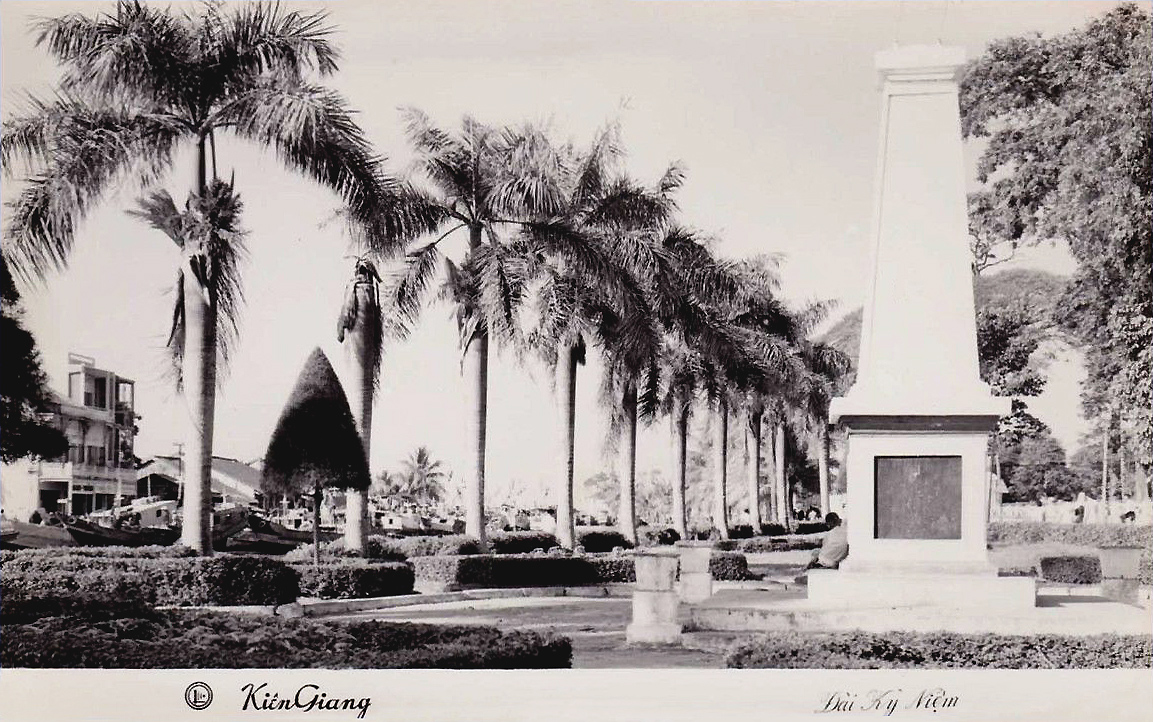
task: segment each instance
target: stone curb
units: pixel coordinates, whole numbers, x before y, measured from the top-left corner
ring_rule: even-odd
[[[300,603],[302,616],[317,617],[351,612],[463,601],[529,597],[626,598],[632,595],[633,583],[615,583],[591,586],[573,587],[540,587],[477,589],[384,597],[340,600],[319,600]]]

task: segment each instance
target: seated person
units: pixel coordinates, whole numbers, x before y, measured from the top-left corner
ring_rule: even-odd
[[[847,528],[836,513],[831,512],[825,516],[825,521],[829,528],[819,549],[814,552],[813,557],[806,569],[824,568],[829,569],[837,569],[842,561],[848,556],[849,546],[847,540]]]

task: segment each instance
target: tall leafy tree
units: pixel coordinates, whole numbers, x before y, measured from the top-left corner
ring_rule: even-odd
[[[437,238],[409,251],[385,298],[393,322],[390,331],[399,338],[407,334],[417,319],[439,266],[443,264],[445,277],[439,296],[454,305],[465,372],[472,385],[473,406],[468,421],[475,465],[466,479],[466,531],[486,547],[485,512],[485,484],[489,351],[490,337],[512,339],[518,332],[518,314],[526,292],[527,276],[522,257],[507,247],[517,231],[530,221],[559,214],[564,201],[555,168],[548,165],[552,153],[544,134],[533,128],[493,128],[466,117],[455,133],[436,126],[424,113],[413,109],[405,110],[408,139],[417,157],[418,170],[430,205],[438,214]],[[458,231],[467,231],[468,243],[464,258],[458,264],[442,254],[439,245]]]
[[[61,431],[42,419],[41,415],[50,411],[52,401],[34,337],[22,324],[22,310],[19,293],[5,260],[0,255],[0,335],[4,339],[0,349],[0,363],[3,369],[0,397],[0,459],[8,463],[25,457],[56,458],[66,453],[68,449],[67,441]]]
[[[319,563],[320,512],[324,489],[331,488],[359,491],[370,487],[371,479],[358,431],[341,384],[326,356],[318,347],[306,361],[270,438],[262,469],[261,486],[266,493],[311,496],[313,511],[313,537],[316,563]]]
[[[983,187],[969,198],[972,233],[979,243],[996,250],[1055,239],[1065,242],[1078,265],[1060,308],[1062,325],[1079,340],[1086,354],[1089,377],[1082,396],[1087,414],[1124,422],[1133,432],[1141,461],[1148,470],[1153,451],[1153,308],[1153,100],[1153,24],[1147,11],[1126,3],[1070,33],[1052,38],[1018,37],[995,42],[968,67],[960,92],[964,135],[988,140],[977,171]]]
[[[90,16],[72,14],[36,22],[37,39],[62,67],[61,81],[49,99],[31,98],[27,114],[4,121],[0,155],[6,173],[21,163],[30,169],[6,219],[4,252],[17,274],[37,279],[66,264],[82,219],[112,190],[129,181],[150,189],[166,177],[181,146],[191,145],[196,151],[188,210],[213,205],[216,193],[216,137],[227,135],[274,149],[286,166],[335,191],[347,206],[346,217],[370,245],[388,247],[404,240],[415,225],[429,225],[435,214],[418,212],[398,186],[381,175],[379,163],[342,98],[313,80],[336,72],[338,56],[324,14],[287,11],[275,4],[205,4],[195,12],[182,12],[129,0],[121,0],[112,12]],[[229,278],[219,272],[203,237],[182,243],[179,314],[183,333],[172,336],[180,359],[180,378],[192,421],[186,450],[189,466],[182,541],[202,554],[211,554],[211,468],[220,329],[229,323],[232,310],[222,301]]]

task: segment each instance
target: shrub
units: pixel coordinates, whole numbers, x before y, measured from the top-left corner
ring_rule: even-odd
[[[1040,565],[1041,577],[1047,581],[1074,584],[1095,584],[1100,582],[1102,578],[1102,572],[1099,558],[1095,556],[1053,556],[1040,558]]]
[[[527,632],[502,632],[492,627],[441,626],[382,622],[328,623],[305,619],[262,618],[188,610],[156,611],[141,617],[103,621],[89,621],[61,617],[5,627],[0,639],[0,665],[7,667],[46,668],[402,668],[562,668],[571,666],[571,643],[566,638]]]
[[[302,564],[295,567],[300,576],[300,590],[303,595],[329,599],[343,599],[390,596],[413,593],[414,575],[412,567],[406,563],[389,562],[369,563],[354,560],[317,565]]]
[[[713,579],[720,581],[739,581],[753,578],[748,569],[747,560],[743,554],[735,552],[713,551],[709,561],[709,568]]]
[[[281,604],[295,601],[299,591],[297,573],[279,560],[258,556],[232,555],[184,558],[118,557],[91,555],[73,555],[51,556],[20,552],[5,563],[2,576],[7,584],[9,579],[30,596],[48,596],[71,593],[82,588],[113,600],[126,589],[141,587],[143,596],[156,605],[252,605]],[[90,586],[80,587],[78,579],[89,580]]]
[[[196,556],[196,551],[178,544],[177,545],[161,546],[156,545],[137,547],[115,546],[93,547],[54,547],[0,552],[0,564],[22,559],[45,558],[57,559],[62,557],[79,558],[125,558],[132,559],[155,558],[184,558]]]
[[[138,615],[151,608],[155,601],[155,593],[144,575],[137,573],[109,574],[93,570],[80,571],[73,574],[46,573],[6,568],[0,576],[0,623],[6,625],[30,622],[44,617],[73,616],[89,619],[110,619]]]
[[[481,556],[448,556],[416,558],[412,560],[416,576],[421,579],[465,586],[496,587],[573,586],[598,583],[597,566],[582,557],[570,557],[523,555],[485,555]]]
[[[607,528],[592,529],[581,527],[577,529],[577,541],[587,553],[597,553],[610,552],[617,547],[628,549],[634,546],[625,536],[615,529]]]
[[[773,537],[761,536],[742,539],[716,540],[713,544],[713,548],[719,551],[738,551],[744,553],[758,553],[816,549],[820,547],[824,535],[790,535]]]
[[[803,535],[819,533],[823,533],[829,531],[828,525],[823,521],[814,521],[810,522],[798,522],[794,534]]]
[[[788,530],[782,525],[778,523],[767,523],[761,525],[760,536],[780,536],[788,534]]]
[[[673,545],[680,540],[680,536],[676,530],[671,528],[659,529],[652,527],[641,527],[637,529],[639,546]]]
[[[747,524],[737,525],[729,529],[729,538],[734,540],[739,539],[746,539],[754,536],[754,531],[751,525]]]
[[[1049,542],[1095,547],[1128,546],[1153,547],[1153,527],[1116,524],[1066,524],[1043,522],[991,522],[988,527],[988,541],[993,543],[1014,544],[1035,544]]]
[[[594,567],[597,581],[604,583],[635,583],[636,579],[634,558],[630,555],[611,554],[600,556],[587,556],[583,558]]]
[[[345,549],[343,538],[320,543],[320,561],[337,561],[343,559],[361,559],[372,562],[380,561],[387,562],[404,562],[408,557],[396,546],[388,542],[394,541],[383,537],[375,536],[368,539],[363,553]],[[314,561],[314,544],[309,543],[297,547],[280,558],[286,562],[292,564]]]
[[[733,668],[939,668],[947,667],[1032,668],[1143,668],[1153,665],[1153,638],[1143,635],[1100,635],[1096,636],[963,634],[942,632],[924,633],[895,632],[877,633],[855,631],[822,633],[774,632],[735,647],[726,657],[726,666]]]
[[[522,554],[531,552],[536,549],[548,550],[560,546],[554,535],[539,531],[519,531],[505,532],[493,532],[488,539],[490,552],[496,554]]]
[[[423,556],[481,554],[479,543],[475,538],[463,535],[444,535],[442,536],[412,536],[396,538],[381,536],[369,536],[369,545],[379,544],[380,554],[397,554],[409,558]]]

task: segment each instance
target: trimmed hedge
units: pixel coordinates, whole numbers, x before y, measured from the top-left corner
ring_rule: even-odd
[[[414,575],[412,566],[404,562],[390,562],[368,563],[361,561],[346,561],[339,563],[332,563],[317,565],[300,564],[294,567],[300,577],[300,590],[302,595],[328,599],[344,599],[391,596],[413,593]]]
[[[738,646],[727,655],[725,662],[729,668],[973,668],[1145,668],[1153,666],[1153,637],[1142,635],[1067,636],[1050,634],[1025,636],[984,634],[885,632],[834,632],[822,633],[774,632]]]
[[[122,557],[95,555],[50,555],[18,552],[4,562],[0,580],[4,594],[17,593],[32,597],[68,596],[82,590],[114,601],[125,594],[145,600],[149,604],[178,606],[201,605],[261,605],[291,603],[299,596],[299,578],[298,573],[279,560],[261,556],[225,555],[186,558]]]
[[[595,568],[596,578],[600,583],[635,583],[636,579],[634,558],[630,555],[608,554],[599,556],[587,556],[582,558]]]
[[[672,545],[681,540],[677,530],[670,528],[661,528],[642,526],[637,529],[638,541],[638,546],[642,547],[661,546]]]
[[[534,555],[485,555],[422,557],[411,560],[417,579],[453,585],[483,587],[575,586],[603,583],[631,583],[636,581],[634,556],[619,554],[604,554],[575,557]],[[749,572],[746,556],[739,553],[713,552],[710,561],[710,571],[714,579],[722,581],[739,581],[759,578]]]
[[[744,553],[758,553],[816,549],[820,547],[823,540],[823,533],[808,535],[762,536],[740,539],[718,540],[713,543],[713,548],[722,551],[738,551]]]
[[[594,528],[576,527],[577,543],[581,545],[587,553],[602,553],[611,552],[616,548],[630,549],[634,546],[625,536],[616,529],[608,528]]]
[[[164,610],[133,618],[91,621],[67,617],[48,618],[36,623],[7,625],[0,636],[0,666],[32,668],[132,668],[136,669],[225,668],[440,668],[461,669],[566,668],[571,666],[571,644],[567,638],[522,631],[502,632],[493,627],[453,626],[378,622],[328,623],[304,619],[283,619],[186,610]]]
[[[28,623],[45,617],[66,616],[97,620],[136,616],[151,610],[154,603],[155,593],[148,585],[144,575],[131,573],[111,574],[90,570],[79,572],[62,581],[59,575],[15,570],[6,568],[0,576],[0,625]]]
[[[18,559],[37,558],[50,558],[57,559],[63,557],[90,558],[130,558],[134,559],[175,558],[187,558],[196,556],[196,552],[190,548],[177,544],[165,546],[155,545],[136,547],[118,546],[86,547],[80,546],[39,548],[14,551],[0,551],[0,565]]]
[[[412,536],[396,538],[381,536],[368,537],[371,546],[376,539],[383,553],[399,554],[406,558],[452,554],[481,554],[479,543],[475,538],[464,535],[444,535],[442,536]]]
[[[368,539],[363,553],[345,549],[343,537],[320,544],[320,558],[322,563],[347,559],[361,559],[371,562],[404,562],[408,556],[391,542],[396,541],[385,537],[373,536]],[[314,544],[308,543],[297,547],[283,555],[281,559],[289,564],[304,563],[312,563],[314,559]]]
[[[1011,522],[1001,521],[989,523],[987,539],[990,543],[1013,544],[1033,544],[1049,542],[1095,547],[1129,546],[1140,547],[1153,547],[1153,526],[1136,526],[1124,524],[1066,524],[1043,522]]]
[[[744,554],[735,552],[713,551],[710,557],[709,564],[710,573],[715,581],[741,581],[755,578],[748,570],[747,560]]]
[[[1042,578],[1046,581],[1073,584],[1096,584],[1102,581],[1102,570],[1099,558],[1095,556],[1053,556],[1051,557],[1041,557],[1039,566]]]
[[[494,554],[526,554],[538,549],[548,550],[558,547],[559,543],[553,534],[539,531],[513,531],[507,532],[501,531],[492,533],[488,539],[489,551]]]
[[[574,557],[506,554],[502,555],[438,556],[411,559],[417,579],[467,586],[490,587],[575,586],[598,583],[597,567],[582,557]]]

